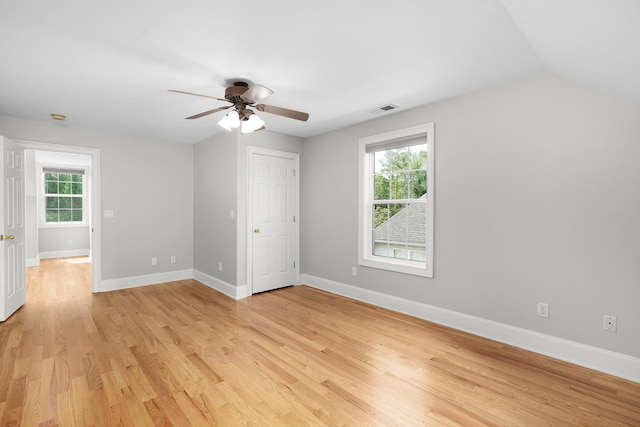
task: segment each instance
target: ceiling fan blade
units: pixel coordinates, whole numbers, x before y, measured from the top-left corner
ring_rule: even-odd
[[[178,90],[167,90],[171,92],[185,94],[190,95],[203,97],[217,100],[226,102],[230,102],[229,101],[223,98],[219,98],[217,97],[200,94],[194,93]]]
[[[220,107],[210,110],[191,116],[184,118],[187,119],[195,119],[203,117],[217,112],[225,110],[232,107],[232,104],[228,106]]]
[[[264,86],[257,84],[255,84],[248,89],[240,96],[242,100],[249,103],[253,103],[258,101],[274,93],[272,90]]]
[[[310,114],[285,108],[273,106],[261,104],[258,104],[254,107],[259,111],[286,117],[302,121],[307,121]]]

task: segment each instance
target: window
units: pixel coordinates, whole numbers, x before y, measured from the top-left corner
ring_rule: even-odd
[[[429,277],[433,277],[434,145],[434,127],[433,123],[360,139],[359,149],[360,159],[359,261],[360,265]]]
[[[60,224],[83,223],[85,218],[84,211],[84,171],[78,170],[66,170],[47,168],[43,168],[44,200],[44,224]]]

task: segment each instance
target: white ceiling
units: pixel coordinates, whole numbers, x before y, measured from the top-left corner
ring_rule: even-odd
[[[221,97],[229,79],[242,78],[267,86],[275,92],[262,103],[309,112],[311,118],[305,123],[260,112],[269,130],[306,137],[436,101],[547,70],[607,92],[640,101],[640,0],[326,0],[313,2],[294,0],[245,0],[241,2],[206,0],[99,0],[31,1],[2,1],[0,8],[0,115],[33,120],[51,121],[50,112],[68,115],[65,125],[129,133],[178,142],[193,143],[222,131],[216,124],[223,112],[196,120],[183,120],[187,116],[227,104],[214,100],[172,93],[166,89],[176,89]],[[396,112],[374,114],[370,111],[390,102],[400,107]]]

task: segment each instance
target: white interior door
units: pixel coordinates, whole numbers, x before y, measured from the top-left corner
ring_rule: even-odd
[[[3,179],[3,184],[0,190],[0,198],[4,207],[0,211],[0,223],[2,228],[0,232],[0,286],[2,293],[0,320],[3,321],[26,303],[26,296],[24,247],[25,237],[24,233],[25,227],[24,170],[23,166],[24,150],[12,141],[0,136],[0,174]]]
[[[295,219],[296,211],[296,193],[295,160],[291,158],[285,158],[261,154],[253,153],[251,158],[252,178],[252,211],[251,215],[252,233],[252,292],[256,293],[275,289],[295,284],[296,274],[297,241]]]

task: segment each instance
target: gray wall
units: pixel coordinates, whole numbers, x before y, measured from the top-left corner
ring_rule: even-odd
[[[189,144],[179,144],[139,137],[49,124],[4,117],[0,117],[0,134],[9,138],[100,149],[101,162],[100,169],[100,202],[102,210],[109,209],[114,211],[115,219],[101,219],[102,239],[102,280],[116,279],[193,268],[193,146]],[[151,265],[152,256],[159,260],[156,266]],[[176,255],[176,264],[170,264],[171,255]]]
[[[25,150],[25,158],[24,162],[25,172],[25,259],[29,262],[36,263],[38,255],[38,211],[36,178],[35,161],[33,150]]]
[[[424,303],[639,357],[640,297],[640,171],[640,105],[603,94],[547,73],[405,112],[305,140],[302,160],[301,267],[303,273]],[[435,122],[436,181],[434,279],[427,279],[359,266],[357,277],[351,276],[351,267],[357,265],[358,138],[429,122]],[[618,316],[618,332],[614,334],[602,330],[602,314]],[[536,316],[537,301],[550,303],[550,318]]]
[[[194,254],[194,269],[236,286],[246,286],[246,240],[247,156],[247,147],[252,146],[300,154],[302,150],[302,139],[292,136],[266,131],[243,135],[236,131],[220,133],[196,144],[194,150]],[[218,262],[223,262],[223,271],[218,270]],[[234,219],[230,219],[230,210],[234,210]]]
[[[233,133],[223,132],[194,145],[194,269],[224,281],[236,285],[236,275],[237,261],[236,257],[237,245],[236,231],[237,211],[237,137]],[[218,270],[218,262],[222,262],[223,270]],[[230,218],[230,210],[234,210],[234,219]]]
[[[39,228],[38,233],[38,253],[73,251],[84,251],[88,256],[90,248],[90,243],[89,226],[83,227],[67,227],[45,228]]]

